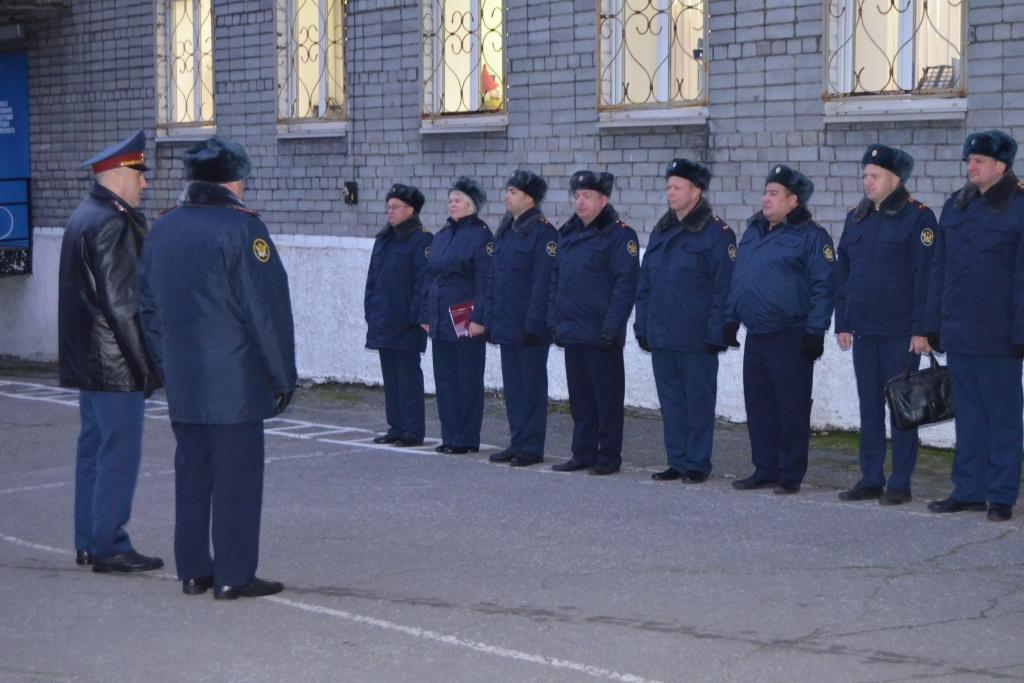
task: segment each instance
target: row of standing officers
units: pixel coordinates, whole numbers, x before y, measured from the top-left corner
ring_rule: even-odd
[[[417,188],[396,183],[387,194],[388,223],[376,237],[364,294],[368,348],[380,350],[389,429],[377,442],[416,447],[425,439],[423,381],[419,358],[430,336],[442,439],[438,452],[465,454],[479,449],[486,341],[499,345],[511,444],[490,460],[523,467],[543,462],[547,399],[547,357],[551,342],[563,348],[573,424],[572,456],[553,470],[613,474],[621,467],[624,391],[623,351],[629,315],[636,305],[634,332],[639,347],[651,353],[669,466],[652,478],[703,483],[711,472],[719,353],[738,345],[738,326],[746,327],[742,380],[755,471],[732,484],[738,489],[772,488],[778,494],[797,493],[807,469],[813,372],[834,314],[838,347],[853,352],[861,419],[860,478],[840,499],[897,505],[911,500],[911,477],[918,449],[917,431],[894,431],[891,475],[882,470],[886,452],[884,383],[907,366],[917,369],[921,354],[947,350],[957,415],[952,495],[928,505],[933,512],[985,510],[994,522],[1009,519],[1019,490],[1022,442],[1021,359],[1024,355],[1024,192],[1012,172],[1017,143],[1000,130],[969,134],[963,146],[968,182],[944,204],[941,221],[906,188],[915,161],[904,150],[871,144],[862,157],[864,199],[848,214],[838,249],[807,207],[815,185],[799,171],[779,163],[768,170],[761,202],[738,243],[732,229],[714,213],[706,195],[711,175],[704,165],[683,158],[672,161],[665,170],[668,210],[655,225],[641,263],[637,236],[610,204],[615,179],[608,173],[579,171],[568,179],[576,213],[557,230],[541,213],[547,182],[532,172],[518,169],[506,180],[505,215],[495,233],[478,217],[487,195],[473,179],[461,177],[450,187],[447,224],[434,236],[419,223],[424,197]],[[472,301],[470,323],[463,329],[450,310]]]

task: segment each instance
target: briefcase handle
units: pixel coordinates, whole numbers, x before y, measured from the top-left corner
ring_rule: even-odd
[[[908,355],[902,374],[903,379],[907,379],[909,377],[911,369],[911,363],[917,354],[911,350]],[[933,351],[929,351],[928,354],[931,365],[929,369],[933,369],[939,366]]]

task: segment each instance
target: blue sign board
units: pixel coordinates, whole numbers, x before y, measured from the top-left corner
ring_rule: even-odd
[[[28,67],[27,52],[0,52],[0,275],[29,272],[29,252],[31,245],[29,184],[30,180],[29,104],[28,99]]]

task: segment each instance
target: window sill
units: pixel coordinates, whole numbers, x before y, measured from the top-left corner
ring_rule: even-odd
[[[157,126],[155,143],[165,143],[194,142],[204,140],[216,134],[216,125],[212,125]]]
[[[967,112],[967,97],[945,97],[911,96],[898,96],[861,97],[832,100],[824,103],[824,119],[826,124],[862,122],[945,120],[964,120]]]
[[[278,122],[277,127],[277,138],[284,139],[327,138],[342,138],[347,136],[349,125],[347,121],[310,121],[296,122]]]
[[[616,129],[620,128],[694,126],[704,126],[707,122],[708,110],[706,106],[687,107],[656,109],[638,109],[607,111],[599,112],[597,124],[597,129]]]
[[[425,135],[437,134],[494,132],[507,130],[508,118],[506,114],[478,114],[476,115],[456,115],[431,118],[426,118],[421,121],[420,134]]]

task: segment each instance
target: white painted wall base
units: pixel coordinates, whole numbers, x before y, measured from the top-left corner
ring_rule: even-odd
[[[301,378],[316,382],[331,381],[381,384],[377,353],[364,348],[363,288],[373,239],[366,238],[287,235],[274,238],[289,274],[296,329],[298,371]],[[62,228],[37,228],[34,233],[33,276],[0,279],[0,354],[32,360],[53,361],[57,356],[57,277]],[[816,363],[811,424],[817,429],[856,429],[860,421],[851,353],[840,351],[829,334],[824,357]],[[626,384],[625,405],[657,409],[658,404],[649,355],[641,351],[630,336],[625,352]],[[717,415],[739,423],[746,420],[742,389],[742,352],[732,349],[721,356]],[[552,346],[548,364],[550,397],[566,400],[567,393],[562,350]],[[951,422],[922,429],[922,442],[950,448],[955,440]],[[501,376],[497,347],[489,346],[485,382],[488,388],[501,389]],[[430,346],[422,358],[427,391],[434,392]]]

